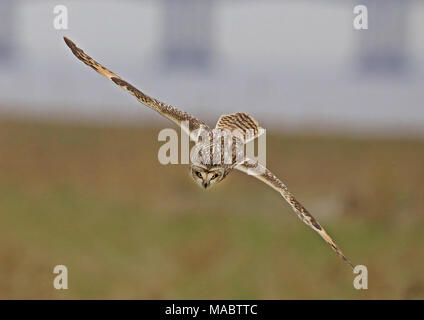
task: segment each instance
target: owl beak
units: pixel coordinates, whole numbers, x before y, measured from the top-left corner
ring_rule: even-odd
[[[204,188],[206,189],[208,186],[207,182],[204,182],[203,185]]]

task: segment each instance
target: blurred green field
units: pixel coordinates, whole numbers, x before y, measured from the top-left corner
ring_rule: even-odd
[[[285,182],[295,195],[325,227],[353,263],[367,265],[369,273],[369,290],[360,292],[353,288],[353,273],[319,236],[300,221],[278,194],[251,177],[235,171],[220,186],[205,192],[193,183],[188,174],[188,167],[181,165],[161,166],[157,160],[159,128],[117,128],[59,125],[1,120],[0,125],[0,298],[45,299],[107,299],[111,298],[126,299],[352,299],[415,299],[424,297],[424,140],[388,139],[359,139],[324,136],[275,136],[270,129],[267,138],[267,165]],[[53,288],[53,266],[65,264],[69,270],[69,290],[59,291]]]

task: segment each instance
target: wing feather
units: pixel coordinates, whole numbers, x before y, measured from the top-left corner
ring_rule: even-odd
[[[208,129],[208,127],[205,123],[183,111],[164,103],[145,94],[97,62],[89,56],[81,49],[76,46],[72,41],[65,37],[64,36],[64,41],[78,59],[93,69],[133,95],[138,101],[156,111],[165,117],[169,119],[181,127],[183,121],[187,121],[189,125],[187,129],[190,131],[202,128]]]
[[[270,186],[282,195],[283,198],[287,201],[298,216],[303,222],[309,226],[319,234],[332,248],[341,258],[353,268],[353,264],[347,259],[337,245],[318,222],[295,198],[290,192],[283,182],[274,175],[273,173],[263,166],[248,159],[243,163],[236,166],[235,168],[250,175],[254,175],[256,178]]]

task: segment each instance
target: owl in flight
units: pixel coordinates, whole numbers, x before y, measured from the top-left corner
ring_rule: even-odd
[[[210,129],[204,122],[178,109],[153,98],[145,94],[94,60],[75,45],[72,41],[65,37],[65,42],[75,56],[84,63],[122,88],[134,96],[138,101],[162,115],[178,125],[194,140],[192,133],[201,130],[204,132],[209,133],[216,129],[227,130],[234,132],[244,132],[249,131],[254,133],[248,137],[252,138],[258,137],[263,129],[259,127],[257,121],[253,119],[250,115],[243,113],[237,113],[229,115],[224,115],[220,117],[215,129]],[[195,182],[205,189],[221,181],[234,169],[238,170],[253,176],[266,184],[281,194],[281,195],[290,205],[299,218],[319,234],[333,249],[341,258],[353,268],[353,264],[347,259],[332,239],[318,222],[294,197],[283,182],[279,179],[270,171],[256,161],[244,157],[241,161],[236,159],[236,152],[233,150],[230,162],[220,162],[217,164],[211,161],[196,161],[190,165],[190,173]],[[230,138],[236,146],[238,142],[245,143],[249,140],[246,135],[235,135]],[[205,145],[208,150],[212,143]]]

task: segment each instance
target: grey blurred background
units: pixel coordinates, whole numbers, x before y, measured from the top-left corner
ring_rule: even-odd
[[[424,134],[424,1],[369,0],[357,1],[246,1],[192,0],[58,1],[0,0],[0,115],[61,120],[118,123],[161,121],[154,113],[144,110],[126,94],[78,62],[64,45],[62,36],[66,35],[101,63],[145,92],[214,123],[220,114],[242,111],[251,113],[265,127],[284,130],[313,131],[317,130],[373,134]],[[369,30],[358,31],[353,28],[353,6],[364,3],[369,8]],[[53,28],[54,6],[60,4],[68,7],[70,29],[58,31]]]

